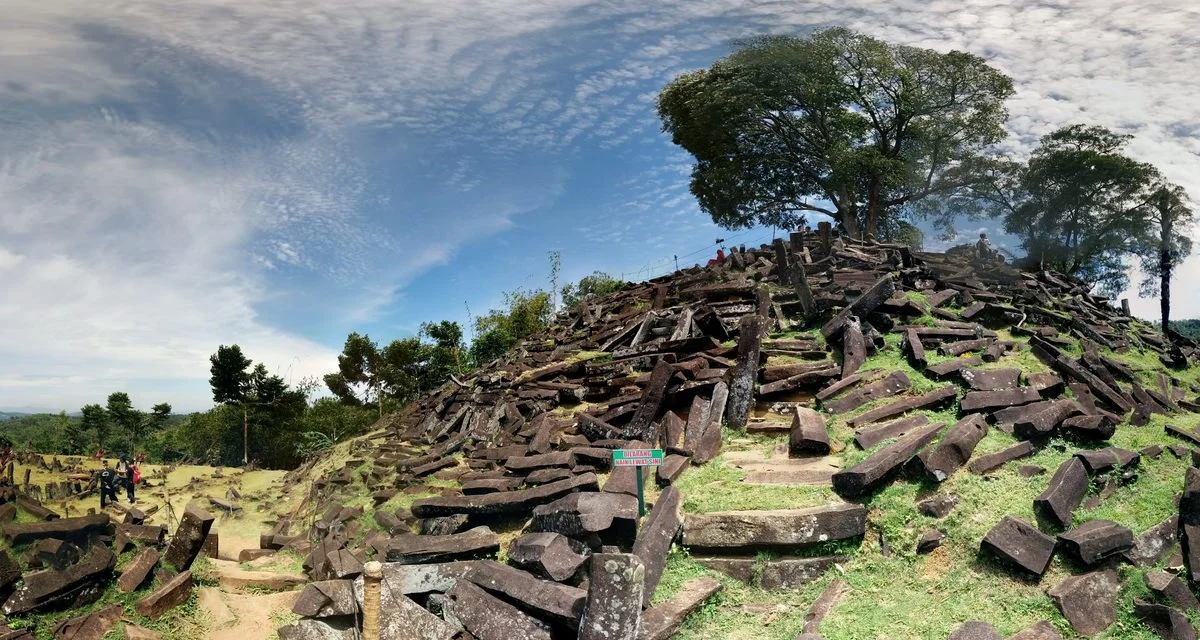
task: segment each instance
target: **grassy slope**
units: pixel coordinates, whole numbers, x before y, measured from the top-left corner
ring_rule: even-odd
[[[807,608],[832,579],[842,577],[851,589],[820,628],[825,640],[859,640],[944,639],[963,620],[987,620],[1006,636],[1042,619],[1051,620],[1068,639],[1077,637],[1045,591],[1078,570],[1056,557],[1049,571],[1038,584],[1021,579],[978,552],[980,540],[1006,513],[1035,522],[1031,501],[1045,488],[1049,474],[1079,448],[1090,445],[1056,440],[1034,455],[983,478],[962,470],[940,487],[901,478],[862,501],[870,510],[870,530],[859,546],[850,545],[851,558],[845,565],[797,591],[767,592],[714,573],[691,560],[683,550],[674,548],[656,600],[668,598],[687,578],[709,574],[724,583],[725,591],[688,620],[679,638],[780,639],[789,640],[799,634]],[[741,509],[801,508],[841,500],[827,488],[743,485],[741,472],[724,466],[720,457],[705,467],[691,469],[680,479],[686,513]],[[1111,519],[1139,533],[1177,512],[1172,498],[1181,488],[1187,462],[1166,453],[1157,460],[1142,460],[1137,481],[1120,489],[1095,509],[1075,511],[1075,523],[1100,518]],[[1132,617],[1132,597],[1148,598],[1141,570],[1121,564],[1122,589],[1117,623],[1096,638],[1147,640],[1158,637]],[[1172,417],[1157,416],[1144,428],[1122,424],[1110,444],[1134,450],[1153,444],[1174,444],[1162,429],[1167,422],[1186,427],[1200,426],[1200,415],[1186,414]],[[920,392],[945,384],[928,380],[910,367],[898,351],[898,336],[887,336],[888,347],[869,359],[865,367],[906,371]],[[915,503],[939,492],[956,493],[962,502],[940,522],[919,514]],[[829,420],[831,438],[845,442],[844,465],[848,466],[870,454],[857,450],[844,420],[886,401]],[[726,450],[772,448],[787,441],[784,437],[750,437],[735,435],[726,438]],[[933,526],[948,534],[942,546],[929,555],[915,555],[916,537]],[[1107,354],[1145,371],[1165,371],[1157,358],[1137,350],[1124,354]],[[1027,351],[1007,356],[994,365],[1044,372],[1047,368]],[[994,429],[976,448],[976,455],[1006,448],[1017,440]],[[1028,480],[1015,471],[1023,462],[1047,467],[1048,473]],[[953,423],[957,407],[926,412],[932,421]],[[882,530],[892,550],[892,557],[883,557],[878,538]],[[1200,370],[1174,374],[1189,383],[1200,377]],[[946,359],[931,354],[931,364]]]

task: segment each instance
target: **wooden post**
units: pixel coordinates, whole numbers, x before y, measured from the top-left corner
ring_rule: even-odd
[[[818,224],[818,233],[820,238],[823,255],[828,256],[831,252],[832,226],[828,221],[823,221]]]
[[[371,561],[363,565],[364,586],[363,619],[363,640],[380,640],[380,623],[382,567],[381,563],[377,561]]]

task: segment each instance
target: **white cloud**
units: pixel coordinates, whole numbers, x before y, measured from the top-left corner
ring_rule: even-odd
[[[1190,54],[1200,43],[1200,11],[1185,0],[1130,3],[1107,0],[1069,4],[981,0],[821,0],[799,5],[745,0],[634,2],[484,0],[477,2],[351,0],[133,1],[116,5],[66,0],[10,6],[0,26],[0,271],[6,287],[0,322],[0,406],[73,406],[146,379],[192,380],[196,390],[170,400],[188,408],[205,404],[206,356],[221,342],[240,341],[252,358],[315,374],[330,369],[334,350],[281,331],[257,313],[275,294],[270,281],[294,270],[323,273],[355,295],[342,314],[348,321],[376,317],[398,299],[411,278],[450,259],[461,246],[510,227],[517,216],[558,199],[570,174],[563,165],[585,142],[612,149],[628,141],[659,141],[652,96],[675,72],[708,64],[736,37],[841,24],[903,43],[976,51],[1016,78],[1018,93],[1010,103],[1013,146],[1026,146],[1057,125],[1080,120],[1137,132],[1134,150],[1200,197],[1200,138],[1195,135],[1193,98],[1200,90]],[[662,246],[667,233],[655,216],[678,218],[694,210],[687,195],[688,163],[671,154],[669,162],[625,186],[585,224],[608,241]],[[475,200],[450,199],[442,209],[396,209],[398,219],[436,219],[395,238],[360,212],[377,201],[367,147],[380,138],[416,169],[441,176],[444,189]],[[521,151],[536,154],[542,164],[489,180]],[[1200,297],[1179,296],[1176,316],[1200,316]],[[1180,269],[1183,282],[1200,277],[1200,257]],[[438,153],[459,160],[440,173]],[[1154,301],[1137,301],[1133,308],[1153,315]]]

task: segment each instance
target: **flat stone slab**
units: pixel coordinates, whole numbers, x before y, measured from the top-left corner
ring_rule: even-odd
[[[3,605],[4,614],[11,615],[42,609],[65,608],[83,602],[92,602],[101,595],[101,585],[108,581],[118,558],[104,545],[94,545],[83,559],[61,571],[47,570],[29,572],[24,575],[22,582]]]
[[[1077,632],[1085,636],[1095,636],[1110,626],[1116,621],[1116,601],[1121,581],[1114,570],[1104,570],[1068,577],[1054,587],[1048,590],[1048,594]]]
[[[967,368],[960,371],[961,377],[973,391],[996,391],[1016,388],[1022,371],[1015,368],[1000,368],[996,369],[976,368]]]
[[[695,562],[751,585],[767,590],[794,589],[819,579],[837,563],[844,562],[846,558],[835,556],[824,557],[779,558],[762,562],[753,557],[694,557]]]
[[[682,494],[676,487],[668,487],[660,495],[653,508],[638,532],[632,550],[633,554],[638,557],[645,569],[645,576],[643,589],[644,599],[642,606],[648,607],[664,572],[670,546],[678,536],[682,528]]]
[[[1022,630],[1007,640],[1063,640],[1062,636],[1057,630],[1053,624],[1047,621],[1040,621]]]
[[[1091,475],[1107,472],[1116,469],[1122,469],[1137,466],[1140,461],[1140,453],[1112,446],[1101,449],[1093,450],[1081,450],[1074,454],[1084,465],[1087,471]]]
[[[931,424],[916,429],[897,442],[886,446],[849,469],[837,473],[832,477],[834,491],[843,497],[851,498],[859,496],[877,487],[911,458],[922,448],[929,444],[946,425],[940,424]]]
[[[140,551],[125,567],[117,581],[118,587],[122,592],[128,593],[137,589],[145,583],[160,560],[160,553],[153,548]]]
[[[699,549],[752,549],[765,546],[769,547],[800,549],[819,543],[858,537],[864,534],[867,511],[861,504],[841,503],[804,509],[759,511],[738,511],[691,515],[685,517],[683,540],[688,547]]]
[[[74,542],[79,545],[86,545],[91,537],[107,534],[110,528],[109,514],[101,513],[95,515],[21,524],[11,523],[3,526],[4,536],[11,546],[29,544],[45,539],[54,539]]]
[[[659,603],[643,611],[641,625],[636,640],[668,640],[674,636],[687,617],[723,588],[719,581],[709,577],[700,577],[689,580],[671,599]]]
[[[551,640],[550,628],[544,623],[527,615],[514,606],[495,597],[468,581],[462,580],[446,593],[443,608],[443,615],[448,622],[460,626],[480,640]]]
[[[168,565],[179,571],[188,570],[195,558],[200,552],[215,520],[214,516],[191,502],[186,508],[179,524],[163,557],[163,561]]]
[[[428,498],[414,501],[411,507],[412,514],[417,517],[432,517],[458,514],[479,515],[517,515],[531,513],[535,507],[551,502],[567,494],[577,491],[595,491],[599,489],[597,476],[593,473],[587,473],[526,490],[477,495]]]
[[[1027,404],[1041,400],[1040,394],[1034,389],[1025,387],[998,391],[971,391],[964,395],[961,402],[961,410],[965,412],[976,411],[989,411]]]
[[[169,610],[186,602],[191,593],[193,584],[190,571],[185,570],[169,580],[152,593],[136,603],[134,607],[138,614],[151,619],[156,619]]]
[[[812,455],[826,455],[831,451],[825,418],[811,408],[795,406],[790,433],[788,453],[789,457],[798,457]]]
[[[542,577],[561,582],[570,579],[586,561],[589,553],[583,544],[560,534],[551,532],[535,532],[525,534],[517,538],[509,548],[508,557],[511,562]]]
[[[293,605],[292,612],[303,617],[321,618],[359,614],[359,606],[355,596],[353,580],[331,580],[329,581],[320,581],[307,584]]]
[[[1080,505],[1087,491],[1089,479],[1083,463],[1077,457],[1073,457],[1061,465],[1052,477],[1048,487],[1034,501],[1034,509],[1042,517],[1061,528],[1066,528],[1071,524],[1073,511]]]
[[[932,407],[948,403],[957,397],[958,389],[955,385],[949,385],[915,396],[901,398],[887,405],[863,413],[848,420],[847,424],[852,427],[856,427],[892,418],[917,409]]]
[[[1109,520],[1092,520],[1075,527],[1059,535],[1058,539],[1063,552],[1085,565],[1096,565],[1113,556],[1118,555],[1132,548],[1133,542],[1132,532],[1127,528]]]
[[[968,468],[973,474],[981,475],[992,471],[1011,461],[1019,459],[1033,454],[1037,449],[1033,443],[1024,440],[1003,450],[979,456],[968,463]]]
[[[923,414],[912,415],[882,425],[857,429],[855,433],[855,441],[861,449],[866,450],[870,449],[887,439],[899,438],[922,426],[929,424],[928,417]]]
[[[981,550],[1007,561],[1018,568],[1040,577],[1047,569],[1055,549],[1055,539],[1042,533],[1035,527],[1021,519],[1011,516],[1006,516],[989,531],[981,543]]]
[[[901,371],[894,371],[883,379],[873,383],[860,387],[849,393],[823,404],[823,407],[833,413],[844,413],[855,409],[875,400],[895,395],[911,388],[911,382],[906,374]]]
[[[404,534],[392,537],[388,544],[386,556],[388,562],[395,562],[407,564],[416,564],[445,562],[494,555],[500,548],[500,538],[487,526],[480,526],[461,533],[446,535],[426,535]]]
[[[745,475],[741,481],[746,484],[796,486],[830,486],[833,475],[842,469],[842,462],[839,456],[830,456],[799,458],[787,458],[787,447],[780,445],[769,458],[762,449],[757,449],[742,451],[732,451],[724,454],[724,466],[744,471]]]

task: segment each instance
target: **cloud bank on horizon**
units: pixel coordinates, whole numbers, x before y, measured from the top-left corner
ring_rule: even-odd
[[[688,160],[658,132],[653,97],[677,73],[709,64],[741,37],[841,25],[899,43],[978,53],[1015,78],[1008,144],[1018,152],[1058,125],[1087,121],[1135,134],[1134,152],[1200,197],[1200,143],[1193,96],[1200,95],[1200,77],[1191,69],[1200,36],[1200,9],[1187,2],[848,1],[792,3],[742,0],[635,2],[383,2],[360,0],[246,2],[137,0],[106,4],[66,0],[13,6],[0,25],[0,276],[6,285],[0,313],[0,408],[74,409],[116,390],[128,390],[140,406],[166,400],[184,411],[208,407],[207,356],[221,343],[240,343],[249,356],[294,379],[333,370],[341,338],[352,329],[387,338],[411,331],[423,320],[461,316],[465,299],[478,311],[504,288],[541,285],[546,250],[562,249],[571,279],[596,269],[636,274],[706,244],[720,232],[698,212],[687,190]],[[1200,316],[1200,297],[1178,297],[1176,317]],[[1192,258],[1178,274],[1182,283],[1200,276],[1200,258]],[[1153,317],[1157,303],[1132,296],[1136,313]]]

